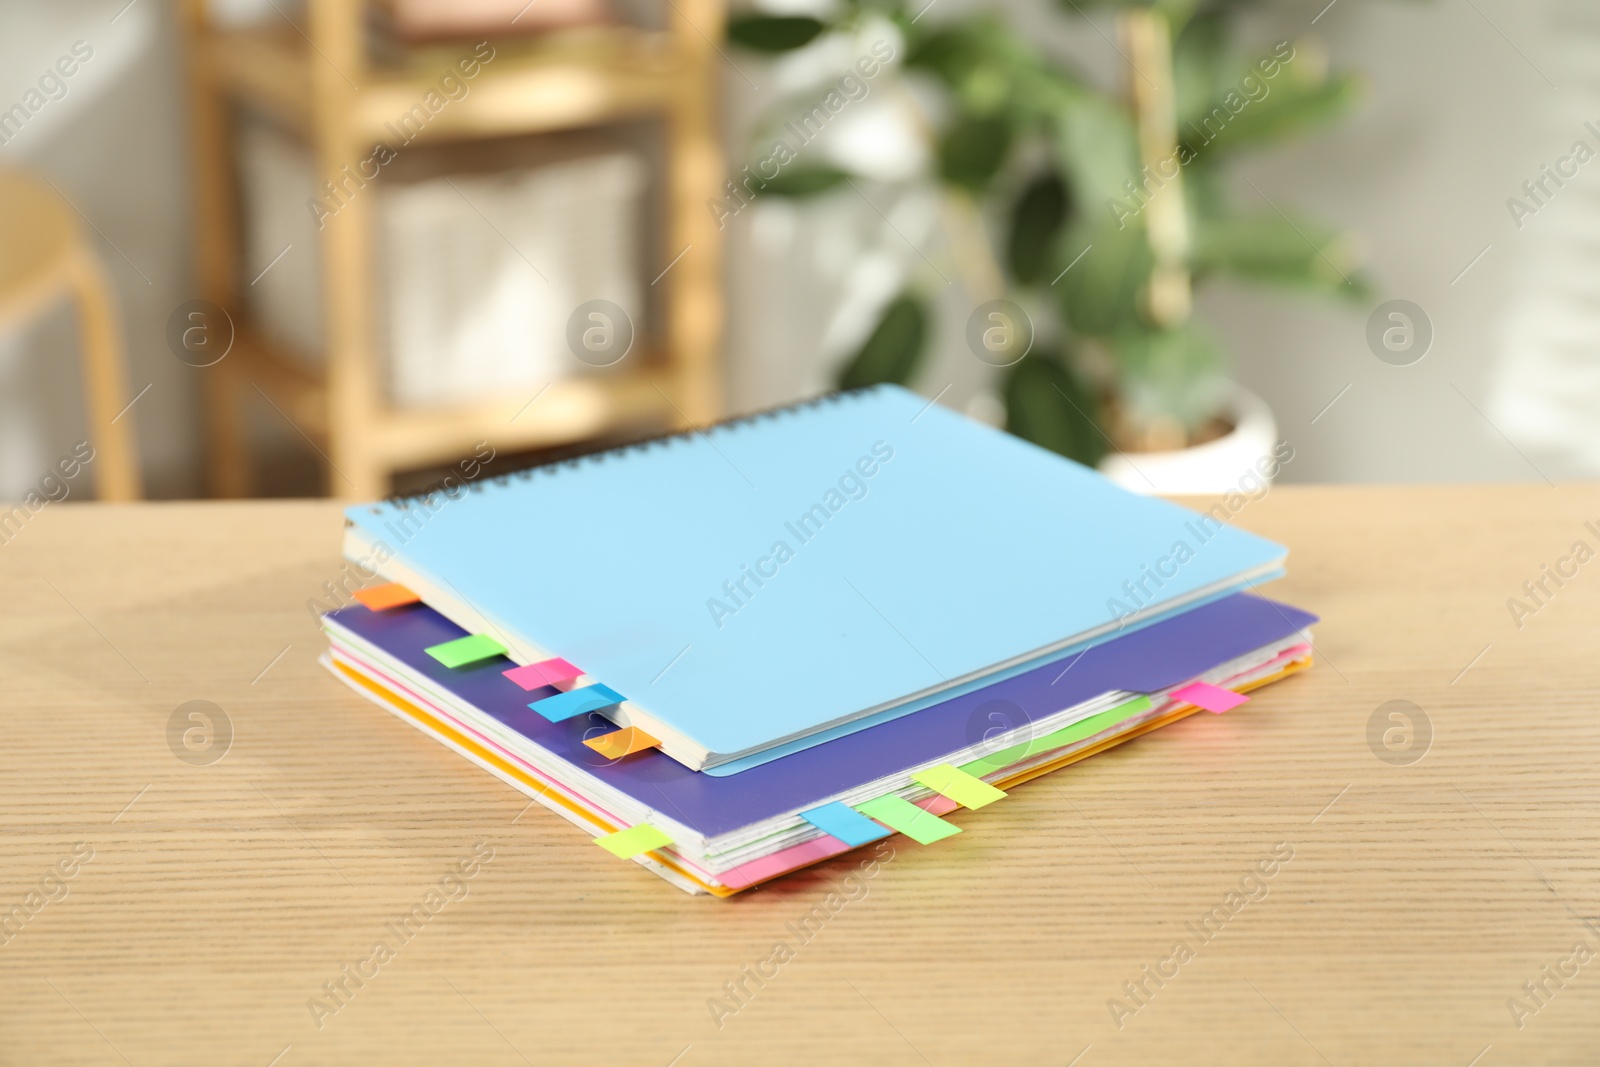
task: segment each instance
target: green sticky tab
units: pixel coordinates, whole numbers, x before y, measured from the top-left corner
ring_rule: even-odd
[[[457,668],[476,663],[505,653],[504,647],[493,638],[482,634],[473,634],[426,648],[425,652],[448,668]]]
[[[1036,755],[1066,746],[1096,735],[1126,720],[1149,710],[1152,702],[1148,696],[1142,695],[1120,705],[1045,735],[1018,744],[961,765],[961,770],[973,776],[985,775]]]
[[[647,824],[640,824],[631,828],[593,839],[595,843],[619,858],[628,859],[643,853],[671,844],[673,839],[657,828]]]
[[[858,811],[878,821],[924,845],[949,837],[962,831],[959,827],[893,794],[887,794],[855,806]]]
[[[1005,792],[950,764],[944,763],[917,772],[912,776],[915,781],[970,809],[980,808],[1006,796]]]

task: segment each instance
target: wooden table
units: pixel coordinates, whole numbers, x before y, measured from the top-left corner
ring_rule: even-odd
[[[0,941],[0,1062],[24,1064],[697,1064],[762,1062],[892,1064],[1590,1064],[1600,1061],[1600,960],[1573,957],[1580,942],[1600,955],[1600,727],[1595,720],[1600,561],[1585,564],[1517,627],[1506,602],[1580,540],[1600,549],[1600,490],[1535,488],[1281,488],[1243,508],[1234,521],[1292,546],[1291,575],[1272,594],[1321,613],[1318,665],[1222,717],[1202,715],[1015,791],[1002,805],[956,817],[970,832],[926,849],[900,839],[871,879],[846,881],[857,861],[840,860],[728,901],[689,897],[597,849],[566,823],[350,692],[315,663],[323,644],[306,603],[340,575],[338,507],[329,503],[50,505],[0,547],[0,665],[8,739],[0,763],[0,918],[45,879],[54,895]],[[354,965],[480,841],[494,854],[452,901],[319,1024],[307,1002]],[[191,765],[174,756],[168,720],[188,700],[214,701],[232,726],[225,758]],[[1414,701],[1431,726],[1431,747],[1415,763],[1368,738],[1373,712],[1390,700]],[[781,942],[795,955],[718,1026],[708,1005]],[[1191,931],[1275,850],[1293,857],[1244,885],[1256,894],[1206,943]],[[852,897],[803,941],[790,925],[847,891]],[[1523,983],[1544,979],[1551,995],[1529,998]],[[1578,969],[1559,989],[1545,975]],[[1123,987],[1144,980],[1141,1005]]]

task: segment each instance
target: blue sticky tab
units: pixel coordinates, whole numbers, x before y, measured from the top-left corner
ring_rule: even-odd
[[[602,684],[594,684],[562,693],[530,703],[528,707],[552,722],[558,722],[620,703],[626,698]]]
[[[889,836],[892,831],[841,802],[832,802],[823,806],[801,813],[801,817],[825,833],[853,847]]]

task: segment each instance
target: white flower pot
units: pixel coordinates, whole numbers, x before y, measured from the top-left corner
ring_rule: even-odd
[[[1215,494],[1239,490],[1242,481],[1248,485],[1262,478],[1264,471],[1280,466],[1273,458],[1277,437],[1275,418],[1264,400],[1240,386],[1232,385],[1220,416],[1234,425],[1232,432],[1200,445],[1172,451],[1133,453],[1109,452],[1098,465],[1102,473],[1122,487],[1141,494]]]

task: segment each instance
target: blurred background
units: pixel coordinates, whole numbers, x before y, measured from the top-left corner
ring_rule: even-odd
[[[0,498],[112,496],[387,495],[457,470],[508,470],[536,459],[786,403],[841,386],[891,381],[1090,464],[1140,491],[1217,491],[1237,486],[1265,455],[1280,482],[1563,481],[1600,469],[1600,63],[1600,10],[1576,0],[1376,0],[1120,3],[1079,0],[780,0],[729,9],[714,0],[73,0],[49,4],[0,2]]]

